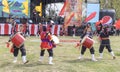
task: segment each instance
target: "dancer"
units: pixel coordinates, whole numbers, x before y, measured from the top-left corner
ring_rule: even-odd
[[[12,46],[14,58],[13,63],[16,63],[17,62],[17,58],[19,50],[21,51],[21,54],[24,65],[25,64],[29,62],[26,58],[26,52],[25,45],[23,44],[19,47],[17,47],[13,42],[13,46]],[[8,43],[11,42],[11,39],[15,34],[20,33],[22,36],[23,34],[22,35],[23,26],[21,24],[19,28],[20,31],[13,34],[10,38],[8,42]]]
[[[47,31],[46,27],[43,27],[43,30],[40,35],[41,37],[41,46],[40,44],[41,49],[40,56],[40,60],[38,60],[42,62],[45,50],[47,50],[49,54],[49,64],[55,64],[52,62],[53,58],[53,47],[55,47],[54,42],[52,39],[52,36],[50,32],[48,31]]]
[[[83,35],[81,35],[81,40],[82,39],[86,36],[87,36],[92,39],[93,35],[91,29],[91,28],[88,24],[84,29]],[[78,59],[82,59],[84,54],[84,52],[85,52],[87,47],[83,45],[82,46],[80,56],[79,55]],[[94,55],[94,53],[95,51],[93,46],[89,49],[92,56],[92,61],[97,61]],[[79,41],[81,42],[82,40]]]
[[[101,58],[103,58],[103,51],[105,46],[106,48],[111,55],[112,55],[113,59],[115,59],[116,58],[113,51],[112,51],[110,43],[109,35],[111,35],[115,33],[114,31],[108,31],[108,27],[106,26],[104,26],[101,33],[100,32],[100,37],[101,41],[99,49],[100,57]]]

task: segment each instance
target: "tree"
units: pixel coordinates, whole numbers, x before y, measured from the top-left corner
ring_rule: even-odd
[[[116,19],[119,19],[120,17],[120,5],[119,7],[120,3],[120,0],[100,0],[101,2],[100,1],[101,9],[115,9],[116,13]]]

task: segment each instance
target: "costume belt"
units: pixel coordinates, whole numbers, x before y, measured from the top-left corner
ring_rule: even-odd
[[[49,40],[47,39],[43,39],[40,41],[45,42],[49,42]]]
[[[100,38],[103,40],[108,40],[110,38],[107,37],[105,38]]]

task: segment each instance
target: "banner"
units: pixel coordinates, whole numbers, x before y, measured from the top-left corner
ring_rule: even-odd
[[[8,1],[6,0],[2,0],[3,8],[3,12],[10,13],[9,8]]]
[[[27,0],[22,3],[24,8],[25,9],[21,11],[27,16],[28,16],[28,0]]]
[[[114,26],[116,29],[120,29],[120,19],[119,19],[115,22]]]
[[[22,10],[24,10],[25,9],[25,6],[23,6],[23,2],[25,2],[26,0],[7,0],[8,1],[8,6],[9,6],[9,14],[7,13],[8,12],[8,9],[7,8],[4,8],[4,5],[2,4],[2,0],[0,0],[0,17],[9,17],[9,16],[15,17],[16,16],[20,18],[23,18],[24,17],[30,18],[30,0],[28,0],[28,5],[25,5],[28,6],[28,13],[26,9],[25,13],[22,12]],[[3,12],[3,10],[7,11],[7,12]],[[27,15],[27,14],[29,14]],[[6,4],[5,4],[6,5]],[[26,8],[27,9],[27,8]],[[26,13],[26,14],[25,13]]]
[[[87,18],[92,12],[96,12],[96,16],[92,19],[89,21],[87,22],[93,22],[91,23],[99,21],[99,14],[100,8],[100,4],[87,4]]]
[[[35,9],[38,13],[39,11],[39,16],[42,16],[42,1],[39,6],[35,6]]]
[[[66,6],[67,8],[68,0],[66,0],[64,3],[64,4],[59,14],[59,16],[60,16],[64,15],[65,11]]]
[[[64,26],[66,27],[69,26],[73,26],[74,25],[79,26],[81,22],[82,14],[82,0],[68,0],[66,1],[67,3],[65,10],[65,14],[64,12],[65,16],[65,21],[64,24],[65,22]],[[71,17],[72,17],[72,18],[71,19]],[[66,22],[67,22],[67,23],[66,24]]]
[[[96,12],[92,12],[89,16],[85,18],[84,22],[86,22],[86,23],[92,19],[96,16]]]

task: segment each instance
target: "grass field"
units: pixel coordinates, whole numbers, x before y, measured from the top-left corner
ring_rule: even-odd
[[[110,37],[111,41],[111,46],[116,56],[116,58],[117,59],[113,60],[111,55],[110,55],[106,49],[104,49],[104,52],[103,59],[100,59],[98,58],[99,56],[98,50],[99,46],[99,42],[97,41],[97,37],[94,37],[95,42],[94,46],[95,50],[95,57],[99,60],[96,62],[91,61],[91,57],[90,53],[88,49],[87,50],[85,53],[84,58],[83,60],[79,60],[77,59],[80,53],[80,50],[75,48],[74,48],[76,43],[74,42],[63,42],[59,43],[63,46],[58,46],[55,48],[54,49],[54,57],[53,62],[56,64],[52,65],[49,65],[48,62],[48,55],[47,50],[44,57],[44,61],[41,63],[38,61],[39,59],[40,50],[39,45],[40,45],[40,41],[39,37],[35,37],[33,36],[26,39],[25,45],[27,52],[27,57],[29,61],[29,63],[24,65],[22,62],[21,55],[21,53],[19,53],[18,60],[18,62],[14,64],[13,62],[12,64],[13,59],[13,55],[10,53],[8,48],[6,48],[5,42],[7,41],[9,37],[7,36],[0,36],[0,72],[120,72],[120,37],[118,36],[114,36]],[[73,39],[75,40],[79,40],[79,37],[75,37],[75,38],[68,36],[59,37],[59,39],[65,40],[69,40]]]

